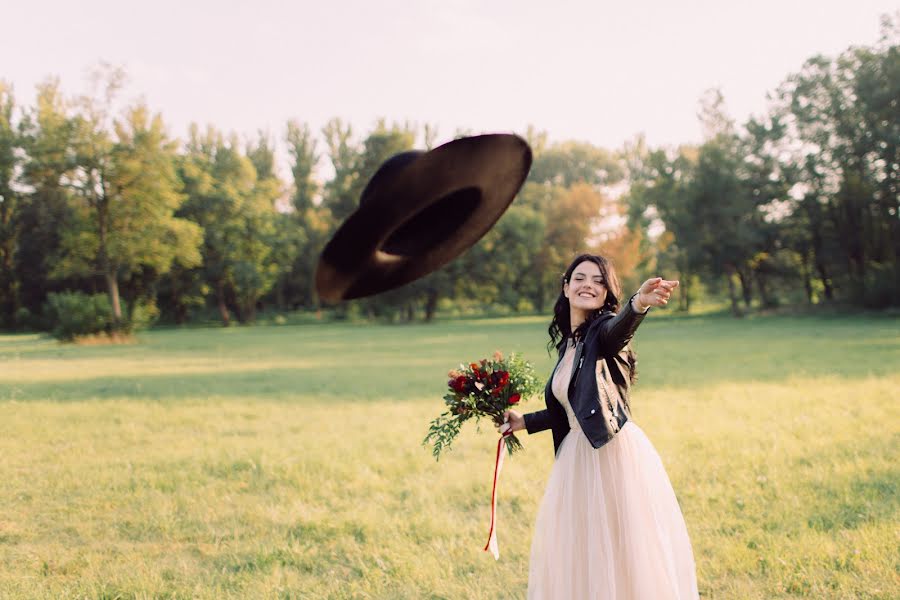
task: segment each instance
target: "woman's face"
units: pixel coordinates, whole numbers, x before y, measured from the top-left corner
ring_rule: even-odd
[[[598,310],[603,306],[607,293],[606,282],[598,265],[591,261],[585,261],[576,266],[568,282],[564,284],[563,293],[568,298],[571,308],[582,310],[586,312]]]

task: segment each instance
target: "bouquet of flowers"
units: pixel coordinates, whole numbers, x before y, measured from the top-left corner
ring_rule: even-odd
[[[434,457],[439,460],[442,451],[450,448],[463,423],[474,418],[478,423],[482,417],[490,418],[495,426],[502,426],[504,422],[503,415],[504,411],[537,393],[540,389],[532,366],[514,353],[506,360],[498,350],[492,358],[470,363],[449,372],[448,393],[443,396],[448,410],[432,421],[427,435],[423,441],[423,445],[431,444]],[[522,448],[521,442],[512,434],[504,434],[504,441],[510,455]]]

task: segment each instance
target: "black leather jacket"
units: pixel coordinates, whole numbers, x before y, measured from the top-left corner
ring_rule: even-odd
[[[630,299],[618,313],[604,312],[591,323],[583,339],[577,343],[568,393],[568,397],[574,413],[584,433],[594,448],[599,448],[610,440],[630,418],[629,394],[631,369],[627,356],[626,347],[646,313],[636,313]],[[531,434],[548,429],[552,430],[555,453],[570,429],[565,411],[551,390],[552,374],[545,388],[546,409],[524,415],[526,430]],[[558,367],[564,353],[564,348],[559,352]]]

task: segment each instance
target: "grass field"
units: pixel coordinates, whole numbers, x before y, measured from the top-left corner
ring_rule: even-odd
[[[139,345],[68,347],[35,335],[0,335],[0,598],[524,598],[533,521],[553,459],[550,433],[522,437],[527,451],[507,461],[500,488],[500,561],[481,550],[487,533],[494,430],[467,430],[439,464],[421,444],[429,420],[439,414],[447,370],[462,361],[488,356],[495,350],[523,352],[544,377],[554,364],[546,352],[546,319],[520,318],[402,326],[322,325],[157,331],[141,334]],[[659,313],[648,318],[636,336],[640,379],[631,401],[635,418],[660,452],[682,507],[694,547],[701,595],[707,599],[897,599],[900,589],[900,321],[885,317],[678,317]],[[537,410],[544,402],[533,398],[522,409]]]

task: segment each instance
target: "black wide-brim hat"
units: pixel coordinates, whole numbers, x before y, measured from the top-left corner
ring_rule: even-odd
[[[496,222],[512,202],[525,180],[532,162],[531,148],[521,137],[509,134],[491,134],[456,139],[427,152],[415,151],[401,153],[386,161],[369,181],[361,196],[359,208],[343,223],[323,250],[317,266],[316,285],[319,296],[326,301],[338,301],[373,295],[411,282],[441,267],[475,244]]]

